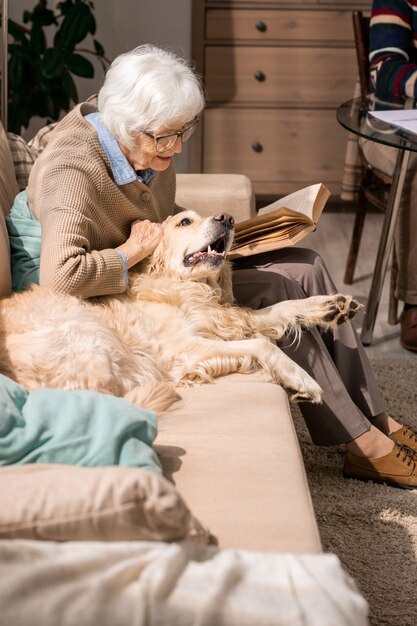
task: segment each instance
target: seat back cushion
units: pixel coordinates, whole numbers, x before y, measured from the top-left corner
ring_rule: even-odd
[[[0,488],[2,495],[2,504],[0,512],[0,539],[11,538],[38,539],[54,541],[103,541],[156,540],[171,541],[184,539],[206,544],[210,535],[194,517],[173,485],[161,475],[139,468],[113,466],[94,468],[66,465],[41,463],[0,468]]]
[[[22,136],[12,133],[7,133],[7,137],[9,144],[16,177],[20,192],[26,189],[30,172],[33,165],[36,159],[46,146],[49,140],[51,134],[57,123],[55,122],[40,129],[34,137],[30,141],[26,142]]]

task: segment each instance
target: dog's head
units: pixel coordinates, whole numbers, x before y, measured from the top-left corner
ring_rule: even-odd
[[[149,272],[185,279],[203,280],[210,277],[217,277],[224,266],[227,254],[232,246],[234,235],[234,218],[225,212],[208,218],[203,218],[194,211],[186,210],[172,217],[164,223],[164,232],[161,240],[150,259]]]
[[[169,218],[164,223],[164,230],[163,237],[152,255],[148,258],[145,273],[171,278],[177,280],[192,280],[206,283],[218,292],[220,302],[233,302],[232,284],[230,265],[226,260],[227,255],[232,245],[234,237],[234,220],[231,215],[224,213],[204,218],[194,211],[187,210]]]

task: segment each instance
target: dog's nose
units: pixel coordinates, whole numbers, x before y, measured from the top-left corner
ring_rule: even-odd
[[[225,225],[230,227],[234,226],[235,221],[233,217],[229,214],[225,213],[223,213],[215,216],[214,215],[214,220],[225,223]]]

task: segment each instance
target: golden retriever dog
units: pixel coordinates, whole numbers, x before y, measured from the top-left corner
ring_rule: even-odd
[[[266,372],[270,380],[282,386],[293,401],[321,402],[322,391],[317,383],[278,347],[276,342],[290,333],[298,341],[304,328],[317,325],[327,328],[338,325],[359,311],[361,306],[351,298],[340,294],[279,302],[264,309],[256,310],[234,305],[231,288],[231,270],[226,258],[234,238],[234,219],[226,213],[204,219],[193,211],[184,211],[165,222],[163,237],[152,256],[143,262],[139,272],[131,272],[128,289],[121,295],[83,300],[36,286],[0,301],[0,371],[30,390],[42,387],[57,387],[69,390],[88,389],[124,397],[138,405],[162,412],[178,397],[177,391],[181,386],[212,382],[214,378],[233,372]]]

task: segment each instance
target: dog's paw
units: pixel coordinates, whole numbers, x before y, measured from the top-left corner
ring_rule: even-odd
[[[176,391],[172,384],[164,381],[149,381],[140,386],[134,388],[125,394],[124,398],[128,400],[133,404],[142,408],[151,410],[157,413],[161,413],[165,411],[175,402],[181,399],[180,395]]]
[[[347,320],[351,319],[364,308],[363,305],[356,301],[350,296],[346,296],[342,294],[336,294],[327,299],[324,303],[325,312],[324,310],[322,320],[325,324],[329,324],[332,326],[339,326]]]
[[[292,387],[284,386],[284,388],[288,395],[289,400],[294,403],[303,402],[308,402],[318,404],[322,402],[323,391],[319,385],[312,379],[306,382],[297,389]]]

